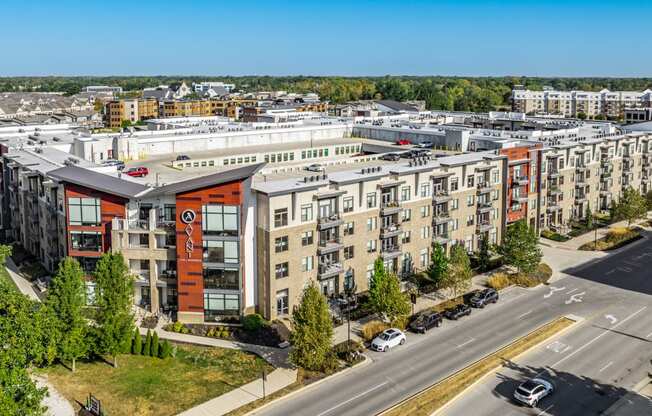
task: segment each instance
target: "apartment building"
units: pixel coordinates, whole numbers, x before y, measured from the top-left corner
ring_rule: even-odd
[[[449,249],[454,244],[462,244],[470,251],[476,251],[483,238],[492,243],[499,242],[503,232],[504,194],[506,157],[492,153],[476,153],[441,158],[435,161],[422,160],[310,175],[298,178],[271,180],[255,183],[253,189],[256,194],[259,311],[269,319],[287,316],[298,302],[303,288],[311,280],[317,282],[325,296],[333,296],[348,290],[362,292],[368,289],[374,261],[380,256],[388,269],[403,277],[428,267],[433,240]]]
[[[157,100],[153,99],[122,99],[120,100],[113,100],[106,103],[104,108],[105,120],[105,126],[111,128],[117,128],[121,127],[123,121],[128,121],[132,123],[158,117],[159,115],[159,105]]]
[[[539,229],[539,211],[541,202],[539,198],[540,181],[539,170],[543,145],[539,143],[525,143],[519,146],[508,148],[500,149],[499,153],[508,157],[507,180],[507,200],[505,218],[507,225],[524,219],[532,229]]]
[[[530,114],[543,113],[561,115],[568,117],[577,117],[582,114],[589,118],[603,117],[613,119],[620,119],[624,117],[626,108],[643,108],[652,107],[652,90],[648,89],[642,92],[622,91],[610,91],[606,89],[597,92],[581,91],[559,91],[547,88],[542,91],[519,89],[513,89],[511,98],[514,111]]]

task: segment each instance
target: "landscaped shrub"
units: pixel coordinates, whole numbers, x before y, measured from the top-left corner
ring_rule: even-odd
[[[532,274],[535,279],[541,283],[547,283],[550,278],[552,275],[552,269],[545,263],[540,263],[537,267],[537,268]]]
[[[151,356],[151,350],[152,338],[151,331],[148,329],[146,336],[146,338],[143,349],[142,354],[143,355],[147,356]]]
[[[136,327],[134,334],[132,345],[132,354],[136,355],[140,355],[142,352],[142,339],[139,331]]]
[[[361,334],[362,338],[366,341],[370,341],[376,336],[380,333],[389,328],[389,326],[387,323],[377,320],[373,320],[363,325],[361,330]]]
[[[158,357],[159,355],[159,339],[158,335],[155,331],[152,338],[152,339],[150,355],[153,357]]]
[[[486,284],[490,287],[496,290],[500,290],[511,285],[512,284],[511,280],[507,274],[502,272],[493,274],[488,280]]]
[[[349,341],[348,340],[337,344],[333,347],[333,351],[339,359],[346,361],[349,364],[354,364],[360,361],[362,358],[360,355],[364,348],[362,344],[353,340]]]
[[[246,331],[254,332],[267,325],[267,321],[259,314],[252,314],[244,317],[242,321],[243,327]]]
[[[623,227],[618,227],[610,230],[605,237],[597,240],[597,243],[591,242],[585,244],[579,247],[580,250],[590,251],[594,250],[598,251],[603,250],[612,250],[624,246],[624,245],[641,238],[640,231],[630,229]]]
[[[528,288],[536,286],[540,283],[534,276],[521,273],[518,273],[511,276],[512,283],[519,286]]]
[[[541,236],[547,239],[559,242],[569,241],[569,237],[560,234],[552,231],[550,230],[544,230],[542,231],[541,232]]]
[[[162,344],[159,352],[159,356],[161,359],[165,359],[170,357],[172,352],[172,349],[170,344],[167,339]]]

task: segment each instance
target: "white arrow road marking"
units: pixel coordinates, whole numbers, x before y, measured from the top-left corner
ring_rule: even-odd
[[[612,325],[616,323],[619,320],[614,316],[609,314],[604,316],[607,320],[609,320]]]
[[[580,303],[584,300],[582,298],[585,293],[586,292],[581,292],[577,294],[573,294],[565,303],[567,305],[574,303]]]
[[[559,287],[550,286],[550,292],[546,294],[544,294],[543,298],[548,298],[552,296],[554,293],[555,292],[560,291],[565,289],[565,287],[557,288]]]

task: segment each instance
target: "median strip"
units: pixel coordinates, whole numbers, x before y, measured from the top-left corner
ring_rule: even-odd
[[[398,416],[408,414],[412,416],[428,416],[445,405],[484,376],[503,365],[505,361],[511,360],[572,325],[575,321],[566,317],[562,317],[544,325],[495,352],[490,354],[470,365],[381,413],[384,416]]]

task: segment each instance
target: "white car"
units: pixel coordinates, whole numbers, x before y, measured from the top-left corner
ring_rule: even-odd
[[[540,378],[535,378],[526,381],[518,386],[514,393],[514,399],[531,407],[536,407],[539,401],[545,397],[553,393],[554,387],[551,382]]]
[[[391,328],[384,331],[374,339],[371,343],[371,349],[381,352],[387,352],[389,349],[399,345],[403,345],[406,341],[406,337],[404,333],[400,330],[395,328]]]
[[[432,148],[433,145],[431,141],[425,141],[418,143],[416,146],[419,148]]]
[[[312,164],[306,167],[305,166],[305,170],[315,172],[320,172],[324,170],[324,168],[322,165],[318,164]]]

